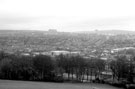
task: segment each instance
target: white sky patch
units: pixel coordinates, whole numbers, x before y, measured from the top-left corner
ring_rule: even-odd
[[[102,30],[112,29],[129,30],[134,30],[135,28],[134,23],[135,25],[135,14],[134,10],[135,6],[134,4],[134,0],[0,0],[0,29],[12,29],[19,30],[23,29],[32,30],[47,30],[51,28],[58,29],[56,30],[63,31],[80,31],[84,30],[88,31],[97,29]]]

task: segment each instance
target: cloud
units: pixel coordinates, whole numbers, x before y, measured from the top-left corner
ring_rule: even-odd
[[[135,22],[135,18],[133,17],[122,17],[120,18],[106,18],[102,19],[104,18],[98,19],[87,19],[79,21],[75,23],[71,23],[66,26],[65,28],[70,29],[74,31],[79,31],[77,30],[82,31],[84,31],[82,30],[87,31],[98,29],[101,30],[110,30],[114,29],[123,30],[135,30],[135,26],[133,25]]]
[[[86,17],[64,17],[58,16],[60,17],[54,16],[37,17],[13,17],[11,16],[7,18],[0,18],[0,28],[3,29],[14,29],[18,30],[22,29],[33,30],[47,30],[51,28],[58,29],[56,30],[63,31],[81,31],[83,30],[88,31],[97,29],[102,30],[116,29],[125,30],[133,30],[135,29],[134,22],[135,24],[135,19],[134,17],[130,17],[112,18],[103,18],[93,19]]]
[[[122,0],[111,0],[113,1],[105,0],[57,0],[2,0],[0,3],[0,29],[42,29],[42,30],[51,28],[55,28],[61,31],[76,31],[85,30],[104,29],[132,29],[132,31],[135,27],[134,25],[135,23],[134,15],[135,15],[134,9],[135,7],[134,3],[132,1]]]

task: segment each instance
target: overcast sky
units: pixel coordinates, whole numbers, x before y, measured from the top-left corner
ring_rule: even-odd
[[[97,29],[100,30],[110,30],[114,29],[119,30],[135,30],[135,4],[134,0],[0,0],[0,29],[4,29],[25,30],[41,30],[56,29],[59,31],[89,31]]]

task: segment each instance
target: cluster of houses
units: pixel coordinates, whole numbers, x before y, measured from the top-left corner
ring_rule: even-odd
[[[91,55],[86,56],[85,54],[85,56],[79,51],[69,51],[61,50],[57,50],[55,51],[41,52],[42,51],[31,52],[33,51],[24,52],[20,52],[19,55],[26,56],[31,56],[44,55],[48,55],[52,57],[54,57],[58,56],[62,54],[63,55],[75,56],[80,55],[84,57],[85,58],[93,58],[97,56],[91,54]],[[135,48],[133,47],[125,47],[123,48],[119,48],[108,50],[103,50],[101,54],[100,53],[100,58],[103,60],[109,61],[109,59],[114,59],[114,56],[121,52],[123,53],[123,51],[126,52],[124,51],[129,51],[130,52],[131,51],[135,53]],[[106,63],[105,68],[106,71],[101,72],[102,76],[105,76],[103,75],[108,76],[112,76],[112,73],[108,65]],[[127,54],[126,54],[126,56],[131,56]],[[94,52],[95,52],[95,50],[91,51]]]
[[[59,55],[63,55],[76,56],[82,54],[80,52],[76,51],[71,51],[73,52],[69,51],[61,50],[58,50],[56,51],[43,52],[24,52],[20,53],[20,55],[25,56],[31,56],[44,55],[48,55],[52,57],[58,56]]]
[[[34,51],[22,52],[18,52],[19,55],[26,56],[30,56],[45,55],[50,55],[48,56],[54,57],[62,54],[63,55],[75,56],[80,55],[84,57],[85,58],[93,58],[98,56],[96,55],[91,55],[93,54],[85,55],[81,52],[79,51],[72,51],[60,50],[56,50],[54,51]],[[135,51],[135,48],[133,47],[126,47],[122,48],[118,48],[109,50],[103,50],[101,54],[100,53],[100,58],[103,60],[113,59],[114,55],[119,54],[117,53],[122,53],[128,51],[128,50]],[[95,52],[95,48],[94,50],[91,52]]]

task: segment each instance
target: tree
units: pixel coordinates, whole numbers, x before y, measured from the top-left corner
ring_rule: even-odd
[[[110,67],[113,73],[113,77],[118,79],[119,81],[120,79],[121,78],[126,78],[128,73],[128,68],[129,68],[127,64],[128,62],[128,61],[125,55],[118,55],[117,57],[116,55],[116,60],[112,60],[110,63]]]
[[[53,61],[52,61],[50,56],[42,55],[37,55],[39,56],[35,56],[33,59],[33,63],[34,67],[38,74],[38,76],[40,80],[44,80],[49,81],[50,79],[48,78],[51,78],[52,72],[54,68]]]
[[[6,79],[10,79],[11,77],[10,76],[10,72],[12,67],[11,62],[13,60],[9,59],[6,58],[6,59],[1,60],[0,65],[0,77]]]
[[[74,68],[77,80],[83,80],[84,78],[86,67],[86,62],[84,58],[80,56],[76,56],[72,58],[74,58],[73,62],[74,66]]]
[[[59,68],[62,68],[65,72],[66,73],[68,74],[68,80],[70,80],[70,75],[72,75],[72,81],[74,79],[73,75],[75,74],[76,75],[76,79],[80,81],[83,80],[86,69],[86,63],[84,59],[85,58],[83,58],[80,56],[73,56],[63,55],[59,55],[57,59],[57,63]]]
[[[35,71],[33,67],[32,60],[32,58],[30,57],[20,56],[22,57],[17,57],[13,59],[11,63],[12,65],[12,71],[13,75],[12,73],[13,77],[14,78],[26,80],[31,80],[33,77],[35,73]]]
[[[6,54],[3,50],[1,51],[0,52],[0,61],[6,57],[7,57],[7,52]]]

